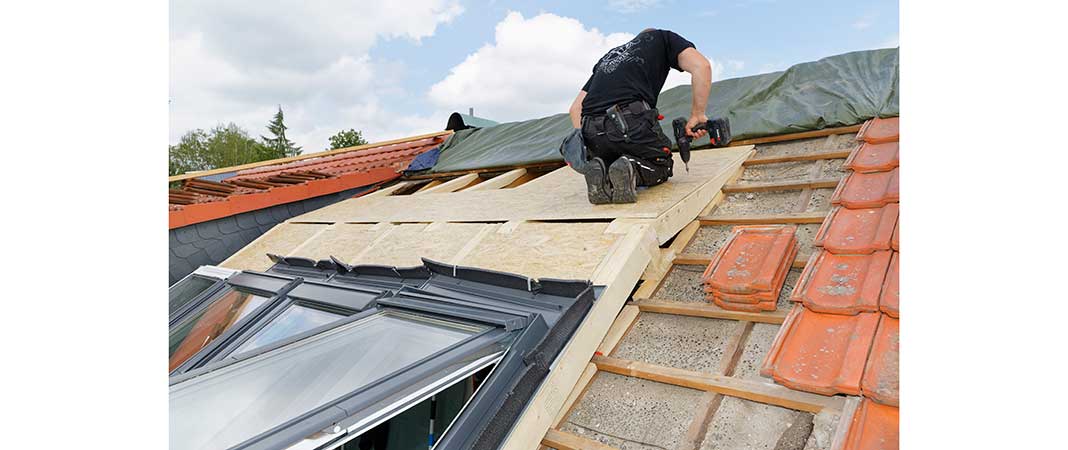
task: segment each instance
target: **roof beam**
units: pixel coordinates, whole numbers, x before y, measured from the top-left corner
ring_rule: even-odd
[[[731,142],[730,146],[752,145],[802,139],[817,137],[822,137],[830,135],[841,134],[854,133],[858,132],[863,124],[858,124],[852,126],[831,128],[787,134],[735,141]]]
[[[818,211],[816,212],[761,215],[723,216],[719,217],[709,216],[703,216],[697,218],[702,225],[745,224],[775,224],[788,223],[799,224],[822,223],[829,211]]]
[[[758,322],[762,323],[779,324],[783,323],[786,317],[786,312],[777,311],[761,312],[751,312],[727,310],[710,303],[687,303],[675,301],[654,301],[644,300],[633,303],[638,306],[640,311],[645,312],[661,313],[710,318]]]
[[[838,151],[792,155],[772,157],[757,158],[753,158],[743,162],[743,166],[748,166],[789,162],[795,162],[806,161],[847,158],[853,150],[846,151]]]
[[[797,391],[775,384],[730,377],[610,357],[594,356],[592,360],[599,370],[664,383],[695,389],[714,392],[730,396],[786,408],[817,413],[826,408],[842,411],[846,400],[841,397],[821,395]]]
[[[839,178],[827,178],[829,179],[806,180],[799,181],[781,182],[751,183],[724,185],[721,190],[725,193],[758,192],[788,190],[831,188],[835,188],[839,182]]]
[[[518,168],[496,176],[473,186],[463,189],[463,191],[474,191],[498,189],[503,188],[509,185],[513,182],[527,173],[526,168]]]

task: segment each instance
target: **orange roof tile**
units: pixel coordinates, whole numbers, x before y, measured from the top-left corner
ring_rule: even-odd
[[[899,411],[897,407],[882,405],[864,398],[854,415],[852,423],[846,438],[843,450],[897,450],[899,446]]]
[[[820,313],[795,305],[787,317],[764,361],[761,371],[762,375],[772,377],[777,382],[793,389],[828,395],[841,393],[859,395],[861,378],[880,315],[876,313],[862,313],[850,316]]]
[[[890,262],[889,270],[887,272],[880,296],[879,307],[882,312],[892,317],[899,318],[899,254],[895,251]]]
[[[899,184],[898,167],[885,172],[863,173],[853,172],[842,179],[832,196],[831,202],[836,205],[840,205],[852,209],[881,207],[889,203],[895,203],[899,201]]]
[[[845,162],[844,167],[851,170],[862,173],[886,171],[899,166],[899,142],[889,142],[880,144],[864,143],[857,147],[850,155]]]
[[[882,314],[875,336],[874,342],[866,364],[861,386],[862,392],[864,396],[882,404],[894,406],[899,406],[899,320]]]
[[[704,273],[703,278],[705,285],[723,293],[734,294],[753,294],[764,293],[776,290],[775,281],[782,278],[783,262],[790,261],[797,250],[795,235],[797,226],[772,226],[756,225],[734,227],[727,243],[716,254]]]
[[[895,142],[899,140],[899,117],[893,117],[891,118],[877,118],[867,121],[858,132],[857,140],[879,144],[877,143]]]
[[[863,312],[877,312],[879,307],[879,297],[891,257],[891,251],[881,251],[868,255],[837,255],[822,250],[813,254],[801,275],[791,296],[791,300],[803,303],[806,308],[822,313],[851,315]]]
[[[818,231],[813,244],[836,254],[866,254],[881,250],[889,250],[891,238],[898,219],[898,204],[892,203],[879,208],[850,209],[838,207],[829,214]]]
[[[776,310],[775,306],[786,278],[791,268],[797,251],[794,245],[794,250],[789,253],[787,257],[783,258],[776,277],[772,283],[774,289],[768,291],[751,294],[731,294],[713,289],[707,285],[704,286],[704,290],[707,294],[706,299],[714,301],[717,305],[729,304],[724,308],[745,311],[756,311],[752,308],[736,307],[729,305],[738,303],[747,304],[760,304],[757,309],[771,311]]]
[[[195,178],[184,180],[182,189],[169,191],[169,225],[171,229],[260,209],[384,182],[400,177],[402,171],[416,156],[441,144],[448,136],[442,135],[377,146],[373,144],[349,151],[341,150],[319,157],[309,156],[303,159],[241,170],[221,183]]]

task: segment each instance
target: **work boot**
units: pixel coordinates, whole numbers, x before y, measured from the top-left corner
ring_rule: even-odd
[[[611,196],[612,203],[634,203],[637,199],[637,191],[636,187],[637,178],[634,167],[630,159],[626,156],[621,156],[614,162],[611,165],[608,172],[609,181],[612,187]]]
[[[612,202],[611,193],[611,189],[608,182],[605,165],[602,159],[594,157],[586,166],[586,170],[584,174],[587,186],[589,202],[593,204],[606,204]]]

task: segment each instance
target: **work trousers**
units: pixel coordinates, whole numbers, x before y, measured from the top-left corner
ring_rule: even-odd
[[[582,116],[582,130],[584,142],[592,157],[600,157],[608,167],[623,155],[635,168],[638,186],[653,186],[664,182],[672,176],[673,160],[670,153],[671,142],[664,134],[658,122],[658,112],[654,109],[646,109],[631,103],[631,107],[622,108],[622,117],[626,124],[626,131],[622,130],[617,121],[608,114],[600,115]]]

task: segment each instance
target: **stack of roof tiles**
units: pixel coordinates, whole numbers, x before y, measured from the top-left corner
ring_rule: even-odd
[[[798,249],[795,226],[754,225],[734,227],[728,241],[717,253],[702,276],[707,299],[724,309],[754,312],[775,310],[780,292]]]
[[[862,142],[847,159],[845,166],[853,171],[843,179],[831,198],[835,207],[824,221],[813,243],[818,247],[806,265],[791,298],[796,304],[787,317],[762,367],[762,374],[794,389],[828,395],[840,394],[859,395],[864,397],[853,418],[846,444],[848,449],[897,447],[899,391],[898,358],[899,354],[898,223],[898,118],[869,120],[860,131],[857,138]]]

